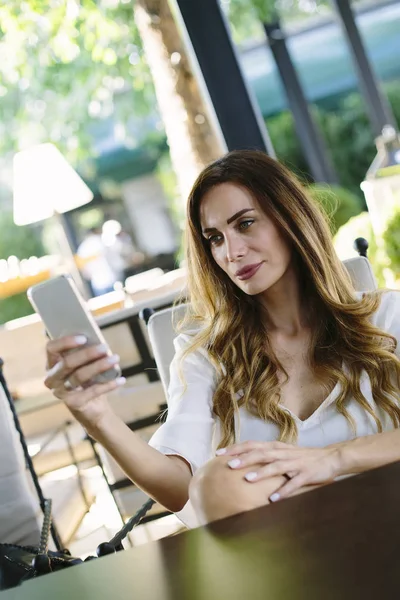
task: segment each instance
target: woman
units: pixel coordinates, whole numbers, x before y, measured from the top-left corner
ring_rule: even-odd
[[[190,327],[175,340],[176,355],[171,367],[168,418],[148,444],[135,435],[110,409],[104,395],[122,382],[90,386],[92,376],[110,367],[103,348],[85,347],[65,356],[65,352],[85,341],[67,337],[48,343],[49,370],[46,383],[95,439],[102,443],[136,484],[170,510],[179,513],[188,525],[206,522],[275,501],[325,483],[400,459],[400,352],[400,292],[390,291],[360,295],[353,291],[348,275],[335,253],[325,219],[294,177],[279,163],[256,151],[234,151],[207,167],[198,178],[189,197],[187,216],[187,262],[191,309],[188,319]],[[70,391],[64,385],[73,373],[83,388]],[[194,507],[196,518],[189,512]]]

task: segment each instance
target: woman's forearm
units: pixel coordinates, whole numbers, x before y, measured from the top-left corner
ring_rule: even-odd
[[[400,429],[357,438],[353,440],[333,445],[339,449],[339,461],[341,474],[359,473],[400,460]]]
[[[166,456],[150,446],[136,434],[114,413],[110,412],[101,422],[95,431],[90,433],[111,455],[131,480],[148,495],[173,512],[177,512],[182,509],[188,498],[188,490],[191,474],[189,466],[186,462],[179,458]]]

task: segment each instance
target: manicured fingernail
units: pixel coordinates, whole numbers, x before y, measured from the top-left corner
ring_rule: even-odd
[[[245,475],[245,479],[250,482],[255,480],[257,477],[257,473],[255,472],[250,472]]]
[[[115,364],[119,362],[120,360],[120,359],[119,355],[115,354],[107,358],[107,362],[110,364]]]
[[[87,343],[88,340],[87,340],[86,336],[82,335],[76,335],[74,339],[75,343],[79,345],[83,345]]]
[[[240,459],[236,458],[232,460],[231,460],[227,463],[229,467],[234,468],[239,467],[241,463]]]
[[[105,344],[101,344],[96,347],[96,348],[99,353],[109,352],[108,351],[108,346]]]
[[[221,448],[216,451],[216,455],[219,456],[225,454],[227,450],[225,449],[227,448]]]
[[[277,493],[273,493],[270,497],[271,498],[269,498],[271,502],[275,502],[279,500],[280,498],[280,494],[276,492]]]
[[[124,377],[120,377],[116,379],[116,384],[119,386],[123,386],[126,382],[126,378]]]

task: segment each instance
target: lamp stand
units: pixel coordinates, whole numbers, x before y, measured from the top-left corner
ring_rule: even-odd
[[[90,296],[87,285],[82,276],[76,264],[74,252],[67,232],[65,226],[62,214],[55,212],[53,218],[56,228],[58,245],[60,249],[60,253],[64,260],[68,271],[73,278],[79,290],[85,299],[88,299]]]

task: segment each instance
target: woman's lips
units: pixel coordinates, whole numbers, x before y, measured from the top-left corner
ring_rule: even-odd
[[[238,279],[243,280],[247,280],[254,276],[255,274],[259,269],[263,263],[261,261],[260,263],[252,265],[250,265],[238,271],[237,275],[236,275]]]

